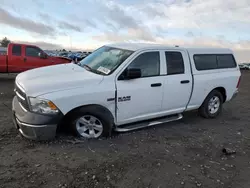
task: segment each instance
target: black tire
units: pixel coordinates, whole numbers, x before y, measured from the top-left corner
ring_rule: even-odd
[[[79,108],[73,112],[70,116],[70,126],[71,130],[75,136],[82,137],[83,137],[77,130],[76,122],[77,122],[79,118],[89,115],[98,118],[98,121],[99,119],[102,125],[103,129],[103,130],[100,136],[96,137],[97,138],[103,137],[107,137],[111,136],[112,129],[114,122],[113,117],[110,112],[106,109],[102,107],[95,105],[90,105],[92,106],[87,106]]]
[[[220,91],[216,90],[213,90],[206,98],[203,103],[199,109],[199,113],[202,117],[207,118],[215,118],[220,114],[222,110],[223,100],[223,96]],[[214,97],[218,97],[220,102],[219,104],[219,108],[215,113],[211,113],[209,110],[209,101]]]

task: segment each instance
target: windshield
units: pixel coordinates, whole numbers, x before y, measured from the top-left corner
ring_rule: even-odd
[[[112,48],[114,47],[103,46],[95,51],[79,62],[79,65],[83,67],[87,67],[87,70],[97,73],[100,73],[104,75],[108,75],[110,74],[123,62],[134,52],[132,51],[122,49]]]

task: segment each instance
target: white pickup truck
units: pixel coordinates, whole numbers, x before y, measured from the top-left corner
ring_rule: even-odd
[[[17,75],[15,83],[15,91],[16,95],[13,100],[13,119],[16,127],[24,137],[41,140],[54,138],[58,127],[64,125],[70,128],[76,135],[87,138],[98,138],[102,136],[109,136],[113,130],[120,132],[129,131],[158,124],[181,119],[183,112],[198,109],[202,117],[209,118],[214,118],[220,114],[223,103],[228,101],[235,97],[238,92],[241,74],[232,51],[228,49],[171,47],[167,46],[152,44],[122,43],[102,46],[84,59],[78,64],[70,64],[50,66],[27,71]]]

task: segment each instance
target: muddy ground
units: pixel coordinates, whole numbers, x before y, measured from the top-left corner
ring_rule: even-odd
[[[11,102],[13,95],[13,79],[4,77],[0,78],[0,188],[51,188],[60,187],[75,188],[110,187],[132,188],[141,187],[155,188],[182,187],[188,188],[199,187],[214,188],[219,187],[246,188],[250,187],[250,113],[250,72],[243,72],[239,95],[234,101],[225,104],[222,115],[216,119],[208,120],[199,117],[196,112],[185,113],[183,120],[126,134],[117,134],[109,139],[85,141],[81,142],[65,134],[60,134],[55,141],[47,142],[36,142],[27,140],[21,137],[13,126],[11,118]],[[224,146],[236,150],[236,155],[224,156],[221,151]]]

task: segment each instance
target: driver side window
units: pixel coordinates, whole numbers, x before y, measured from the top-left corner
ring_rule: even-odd
[[[39,57],[39,53],[42,51],[40,49],[35,47],[29,46],[27,46],[25,51],[25,55],[29,57]]]
[[[146,77],[159,76],[160,74],[160,56],[159,52],[155,52],[157,51],[153,52],[146,52],[136,57],[128,67],[129,68],[137,68],[141,69],[141,77]]]

